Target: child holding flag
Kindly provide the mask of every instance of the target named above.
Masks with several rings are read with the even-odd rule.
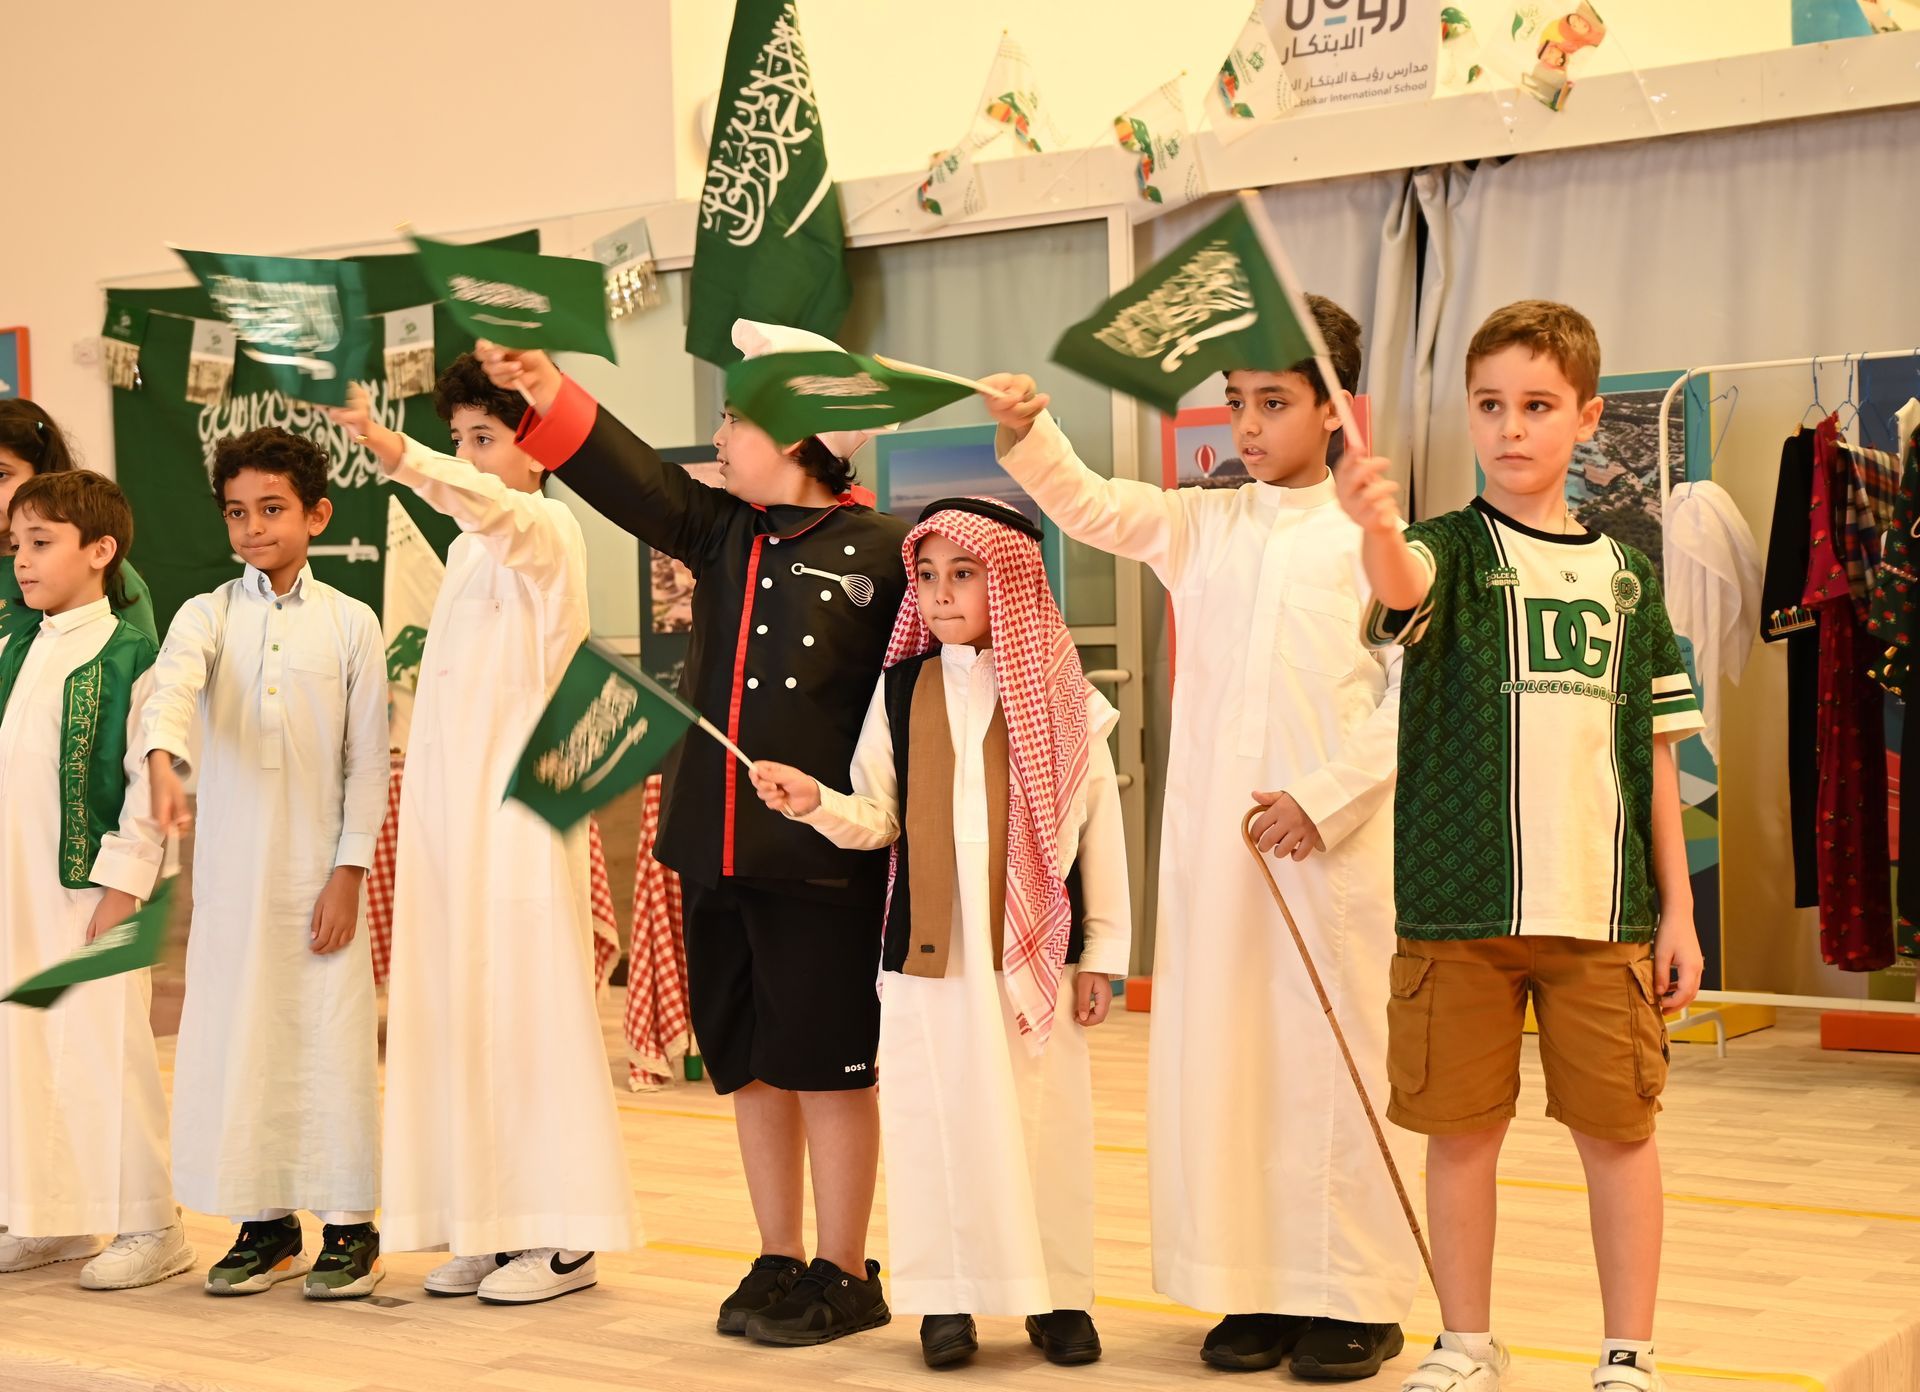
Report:
[[[245,574],[181,606],[156,663],[140,749],[147,754],[156,820],[165,828],[185,825],[186,799],[181,779],[196,715],[203,730],[193,916],[173,1088],[175,1173],[182,1198],[199,1211],[229,1215],[241,1230],[230,1252],[207,1273],[208,1292],[247,1295],[305,1275],[305,1294],[319,1299],[365,1296],[379,1283],[377,1018],[370,948],[357,929],[358,898],[386,806],[387,734],[384,646],[372,608],[313,577],[307,549],[331,519],[328,455],[316,444],[281,428],[263,428],[217,443],[212,482],[234,552],[247,562]],[[297,1209],[313,1210],[325,1224],[319,1257],[308,1264]]]
[[[107,598],[132,535],[132,516],[115,483],[85,470],[61,470],[30,478],[13,492],[7,518],[17,580],[38,624],[0,634],[0,900],[0,983],[11,986],[63,960],[124,919],[152,892],[163,859],[160,829],[147,816],[150,800],[137,740],[141,705],[150,689],[155,644],[114,612]],[[90,1257],[79,1283],[92,1290],[142,1287],[187,1270],[194,1264],[172,1200],[167,1164],[165,1104],[149,1017],[151,977],[143,969],[79,983],[51,1009],[0,1008],[0,1274]],[[67,796],[67,773],[84,770],[80,796]],[[103,1253],[95,1233],[118,1233]]]
[[[880,1021],[873,976],[888,862],[871,851],[842,850],[760,804],[744,771],[716,740],[685,741],[669,766],[656,858],[682,875],[690,999],[695,1033],[716,1091],[733,1097],[744,1168],[760,1232],[761,1254],[718,1312],[718,1331],[785,1345],[821,1343],[888,1322],[878,1268],[864,1253],[878,1158],[879,1128],[872,1087]],[[481,347],[495,384],[527,393],[539,417],[520,443],[609,519],[694,571],[693,634],[681,695],[751,754],[812,765],[835,780],[845,778],[905,583],[898,552],[905,525],[876,511],[852,487],[851,457],[870,432],[853,429],[782,443],[729,409],[714,437],[726,491],[707,488],[661,458],[538,352]],[[801,331],[739,320],[732,337],[748,358],[785,351],[839,351],[830,341]],[[806,1262],[802,1228],[803,1183],[809,1158],[818,1222],[816,1259]]]
[[[850,850],[893,846],[893,889],[885,916],[880,1057],[894,1299],[922,1316],[922,1354],[931,1368],[964,1362],[978,1347],[973,1314],[1025,1315],[1028,1336],[1055,1364],[1091,1363],[1102,1349],[1088,1312],[1093,1300],[1093,1116],[1087,1028],[1103,1022],[1129,959],[1131,915],[1118,783],[1106,740],[1119,715],[1085,680],[1071,637],[1048,589],[1036,524],[1002,502],[952,497],[929,505],[901,547],[915,590],[901,602],[885,669],[870,703],[851,767],[851,796],[782,763],[756,763],[753,781],[763,801]]]
[[[448,1247],[456,1255],[427,1276],[428,1293],[506,1305],[543,1302],[596,1284],[594,1252],[640,1245],[609,1069],[594,994],[586,825],[562,835],[521,805],[501,798],[527,738],[588,629],[584,538],[564,503],[541,496],[542,466],[515,445],[512,428],[525,406],[515,394],[500,390],[451,412],[458,458],[441,455],[378,424],[357,386],[347,407],[332,411],[389,475],[460,524],[425,639],[401,806],[389,999],[382,1197],[385,1243],[392,1251]],[[461,358],[448,371],[472,379],[471,359]]]

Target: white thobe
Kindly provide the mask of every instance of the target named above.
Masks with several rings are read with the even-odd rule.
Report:
[[[1756,538],[1730,495],[1719,484],[1704,480],[1674,487],[1668,500],[1665,527],[1665,596],[1673,630],[1690,641],[1701,689],[1702,738],[1710,755],[1718,759],[1722,706],[1721,679],[1738,684],[1762,628],[1761,605],[1763,566]]]
[[[1385,1116],[1389,962],[1394,951],[1391,790],[1397,758],[1399,654],[1374,655],[1360,640],[1368,593],[1359,557],[1361,533],[1338,508],[1331,479],[1306,488],[1170,489],[1100,477],[1084,466],[1051,418],[1043,413],[1025,440],[1003,451],[1002,465],[1069,537],[1150,565],[1171,594],[1177,637],[1170,754],[1166,775],[1149,1060],[1149,1159],[1155,1289],[1193,1308],[1222,1313],[1266,1312],[1386,1323],[1404,1318],[1418,1282],[1418,1255],[1371,1130],[1301,960],[1240,830],[1255,791],[1287,791],[1313,821],[1327,849],[1303,861],[1269,860],[1308,946],[1377,1112]],[[1388,1125],[1403,1176],[1414,1174],[1412,1138]]]
[[[16,1235],[46,1237],[147,1231],[165,1227],[176,1219],[167,1170],[166,1109],[150,1022],[151,972],[142,970],[78,984],[46,1010],[0,1005],[0,1223]],[[102,888],[67,889],[58,875],[61,811],[59,775],[66,679],[99,654],[118,624],[105,599],[43,620],[0,723],[0,990],[68,958],[82,946]],[[129,716],[128,794],[117,833],[105,836],[91,873],[94,884],[144,898],[151,894],[162,859],[162,839],[150,816],[150,792],[136,746],[141,706],[152,681],[144,674],[136,684]]]
[[[513,490],[468,464],[411,442],[393,477],[460,525],[427,632],[400,808],[389,1001],[382,1185],[383,1243],[390,1251],[448,1247],[463,1255],[541,1247],[617,1251],[640,1245],[608,1060],[595,1001],[586,822],[564,835],[503,793],[532,729],[589,629],[585,545],[578,523],[562,502]]]
[[[309,1209],[332,1221],[364,1221],[378,1203],[377,1014],[368,934],[359,930],[347,947],[323,956],[311,951],[313,907],[336,866],[369,867],[385,806],[388,769],[384,645],[374,611],[302,570],[285,595],[274,595],[269,577],[250,565],[243,576],[187,602],[174,617],[157,661],[140,749],[168,752],[185,773],[190,731],[201,717],[192,922],[174,1078],[173,1153],[176,1193],[192,1209],[246,1220],[290,1209]]]
[[[1131,927],[1124,839],[1116,775],[1106,739],[1118,716],[1101,695],[1088,688],[1090,762],[1075,856],[1082,876],[1084,945],[1080,962],[1062,972],[1051,1037],[1037,1059],[1021,1034],[992,951],[988,814],[983,745],[998,699],[992,656],[949,644],[940,650],[948,721],[954,744],[953,820],[956,864],[954,916],[946,974],[938,979],[888,972],[882,985],[878,1081],[888,1200],[890,1303],[905,1314],[1022,1315],[1091,1307],[1093,1296],[1093,1126],[1090,1059],[1085,1028],[1074,1018],[1073,983],[1077,971],[1123,976],[1128,966]],[[851,762],[852,797],[821,785],[822,804],[805,819],[843,848],[874,849],[894,841],[901,819],[891,731],[881,686],[876,691]],[[914,855],[938,854],[940,848],[914,846]]]

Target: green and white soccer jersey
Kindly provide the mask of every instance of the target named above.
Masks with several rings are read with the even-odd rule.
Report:
[[[1523,527],[1478,499],[1470,507],[1408,527],[1407,538],[1435,576],[1426,600],[1413,612],[1370,611],[1368,641],[1405,645],[1396,801],[1395,891],[1399,933],[1417,939],[1470,939],[1523,933],[1618,941],[1648,941],[1657,918],[1650,854],[1653,739],[1701,727],[1699,707],[1647,557],[1601,534],[1558,536]]]

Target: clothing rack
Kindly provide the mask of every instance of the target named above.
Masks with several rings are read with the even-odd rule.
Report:
[[[1670,419],[1673,402],[1696,378],[1769,370],[1805,368],[1817,373],[1821,363],[1852,363],[1903,358],[1920,358],[1920,346],[1899,349],[1705,365],[1688,368],[1667,390],[1662,400],[1658,421],[1659,444],[1658,463],[1661,504],[1661,523],[1664,530],[1670,491]],[[1744,1004],[1884,1014],[1920,1015],[1920,1001],[1887,1001],[1862,998],[1728,990],[1702,990],[1696,999],[1709,1005]],[[1725,1057],[1725,1039],[1720,1012],[1712,1010],[1684,1017],[1682,1025],[1709,1024],[1714,1028],[1719,1055]]]

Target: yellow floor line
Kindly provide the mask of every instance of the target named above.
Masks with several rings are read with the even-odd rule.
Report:
[[[1826,1392],[1826,1383],[1806,1374],[1751,1371],[1661,1362],[1661,1370],[1666,1373],[1754,1383],[1772,1383],[1800,1388],[1807,1392]],[[1220,1316],[1165,1300],[1096,1296],[1096,1306],[1216,1322]],[[751,1263],[755,1254],[738,1250],[683,1243],[655,1240],[646,1243],[646,1250],[681,1255]],[[1514,1345],[1509,1347],[1511,1354],[1534,1359],[1579,1365],[1590,1365],[1592,1355],[1565,1350]],[[1405,1335],[1410,1348],[1432,1343],[1435,1334],[1408,1330]]]

